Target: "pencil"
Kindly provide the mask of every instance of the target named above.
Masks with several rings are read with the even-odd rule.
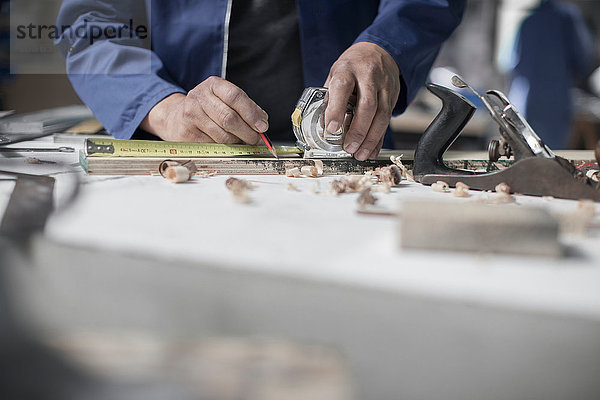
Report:
[[[278,156],[272,143],[265,133],[259,132],[259,134],[261,137],[266,146],[274,157],[278,159]]]

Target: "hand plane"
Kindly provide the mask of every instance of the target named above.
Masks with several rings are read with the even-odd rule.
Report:
[[[509,158],[514,155],[514,164],[502,170],[480,173],[472,171],[450,168],[444,163],[443,155],[456,139],[477,108],[468,100],[456,92],[445,87],[429,83],[426,88],[444,103],[440,112],[426,130],[418,143],[414,158],[414,176],[416,181],[426,185],[430,185],[441,180],[454,187],[459,181],[476,190],[492,190],[500,183],[506,183],[514,193],[538,196],[550,196],[566,199],[589,199],[600,202],[600,184],[587,177],[567,160],[556,155],[548,148],[518,111],[501,91],[491,90],[482,96],[456,75],[452,80],[453,85],[460,88],[468,88],[478,96],[489,112],[493,120],[498,124],[501,140],[495,140],[490,143],[488,150],[490,161],[495,162],[503,156]]]
[[[295,109],[291,117],[292,121],[292,128],[297,141],[297,146],[304,150],[304,158],[348,158],[353,156],[343,150],[343,139],[344,135],[349,128],[354,114],[356,96],[353,95],[349,100],[344,120],[342,126],[337,132],[331,133],[326,131],[325,126],[325,110],[327,106],[327,89],[318,87],[310,87],[305,89],[297,104]]]

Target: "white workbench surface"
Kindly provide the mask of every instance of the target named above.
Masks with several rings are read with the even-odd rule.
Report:
[[[251,193],[252,204],[236,204],[224,183],[227,177],[195,178],[187,184],[174,185],[159,177],[121,177],[85,176],[77,171],[83,184],[76,202],[50,219],[44,236],[50,241],[63,246],[91,249],[112,254],[121,253],[132,257],[203,266],[246,274],[253,273],[350,288],[354,290],[380,292],[473,306],[588,321],[597,329],[600,317],[600,232],[594,231],[586,238],[563,238],[570,249],[566,258],[554,259],[482,254],[448,253],[400,250],[398,243],[398,218],[357,215],[356,194],[335,195],[328,193],[332,177],[294,179],[280,176],[247,176],[257,187]],[[413,183],[404,182],[389,194],[377,193],[378,205],[388,209],[399,209],[403,200],[425,198],[449,201],[471,201],[481,193],[475,193],[471,199],[455,199],[450,194],[433,193],[430,188]],[[546,201],[539,198],[518,196],[518,204],[534,205],[556,211],[575,210],[577,202],[560,200]],[[72,181],[68,174],[57,174],[58,203]],[[39,165],[24,168],[33,173],[60,167]],[[70,163],[76,163],[76,155],[53,155]],[[4,168],[21,166],[17,160],[3,160]],[[7,199],[9,183],[0,183],[3,199]],[[589,342],[597,356],[600,337]],[[408,389],[414,395],[433,396],[431,392]],[[288,183],[296,184],[300,192],[285,190]],[[546,396],[556,390],[549,389],[538,396]],[[464,393],[456,392],[456,398],[466,398]]]

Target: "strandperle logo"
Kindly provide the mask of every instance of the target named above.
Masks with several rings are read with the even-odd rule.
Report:
[[[100,40],[111,39],[121,39],[125,38],[146,40],[149,32],[147,25],[135,25],[133,19],[130,19],[127,24],[118,24],[104,23],[101,25],[97,23],[90,24],[88,20],[84,19],[84,23],[75,27],[68,25],[59,26],[53,25],[43,25],[31,23],[27,25],[16,25],[16,39],[21,40],[27,39],[32,40],[45,39],[56,40],[60,38],[68,38],[72,43],[79,39],[83,39],[88,40],[90,45]]]
[[[10,2],[10,74],[63,74],[67,73],[88,75],[101,74],[127,75],[132,74],[152,74],[151,31],[150,21],[151,17],[150,2],[142,1],[131,2],[131,6],[123,7],[123,0],[105,0],[97,2],[97,8],[79,9],[73,6],[74,2],[64,2],[60,0],[19,0]],[[114,46],[122,46],[123,50],[118,59],[96,57],[100,54],[91,50],[103,45]],[[120,14],[114,15],[105,11],[110,9],[123,10]],[[67,7],[59,17],[60,7],[70,3],[72,7]]]

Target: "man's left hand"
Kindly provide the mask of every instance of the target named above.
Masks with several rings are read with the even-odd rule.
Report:
[[[360,42],[353,45],[341,55],[331,68],[325,87],[329,88],[328,99],[328,104],[325,114],[325,125],[328,132],[337,132],[344,120],[348,101],[352,94],[356,92],[357,100],[352,122],[344,140],[344,149],[361,161],[377,156],[382,146],[385,133],[389,124],[392,113],[398,99],[401,87],[400,80],[400,72],[397,64],[390,54],[378,45],[367,42]]]

